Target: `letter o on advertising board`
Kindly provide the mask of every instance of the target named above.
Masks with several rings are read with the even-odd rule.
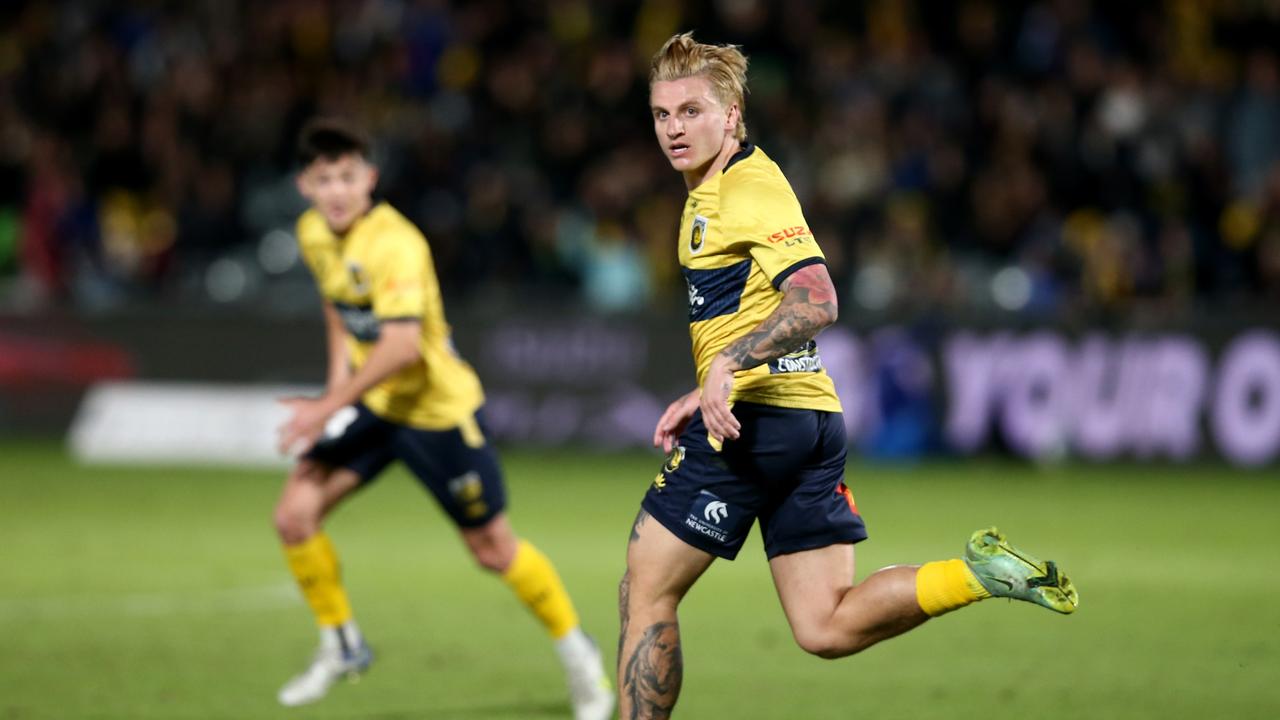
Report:
[[[1212,431],[1218,446],[1225,456],[1235,464],[1258,465],[1272,461],[1280,450],[1280,339],[1272,332],[1256,331],[1241,336],[1229,345],[1221,361],[1212,412]]]
[[[1001,416],[1002,427],[1011,448],[1023,456],[1040,459],[1053,459],[1065,453],[1067,448],[1067,421],[1070,408],[1067,347],[1062,338],[1053,333],[1041,332],[1028,337],[1002,358],[1003,373],[1009,380]]]

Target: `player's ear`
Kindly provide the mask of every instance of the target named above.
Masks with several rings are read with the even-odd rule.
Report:
[[[724,130],[731,134],[735,133],[739,120],[740,111],[738,103],[733,103],[728,109],[726,113],[726,120]]]
[[[307,181],[305,169],[298,172],[295,176],[295,185],[299,193],[303,198],[310,199],[309,190],[309,185]]]

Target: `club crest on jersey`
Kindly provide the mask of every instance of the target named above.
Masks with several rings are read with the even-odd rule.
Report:
[[[347,261],[346,266],[351,278],[353,287],[356,293],[365,294],[369,291],[368,278],[361,265],[352,261]]]
[[[699,215],[695,215],[692,225],[689,242],[689,249],[692,254],[697,254],[702,250],[705,244],[708,219]]]

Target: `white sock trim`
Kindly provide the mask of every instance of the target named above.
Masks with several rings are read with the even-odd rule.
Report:
[[[568,666],[586,661],[594,655],[595,648],[593,643],[580,627],[576,627],[563,637],[553,641],[556,651],[563,665]]]
[[[359,629],[354,620],[350,620],[342,625],[335,627],[320,628],[320,639],[321,647],[327,650],[341,651],[345,649],[352,650],[361,646],[364,641]]]

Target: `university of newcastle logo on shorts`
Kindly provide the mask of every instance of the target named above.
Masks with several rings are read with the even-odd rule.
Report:
[[[684,520],[684,524],[687,529],[711,539],[719,543],[728,545],[740,540],[743,534],[749,530],[752,519],[750,515],[737,510],[711,492],[703,490],[694,499]]]

